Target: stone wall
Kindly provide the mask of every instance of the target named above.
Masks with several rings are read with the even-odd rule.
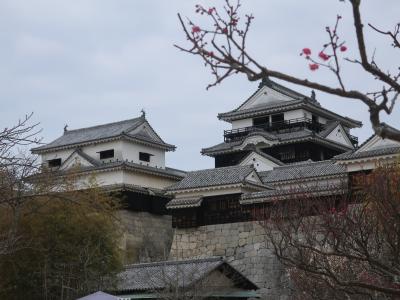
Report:
[[[274,255],[271,244],[267,240],[264,227],[257,222],[242,222],[235,223],[201,226],[196,228],[178,229],[174,229],[174,235],[170,255],[170,259],[178,259],[217,256],[224,256],[229,263],[240,271],[261,288],[262,295],[267,299],[288,299],[289,290],[287,286],[288,279],[282,266]]]
[[[122,232],[123,232],[120,246],[124,255],[124,263],[128,264],[140,262],[145,262],[165,260],[168,256],[170,250],[173,237],[172,222],[171,216],[162,216],[153,214],[146,212],[138,212],[126,210],[121,210],[118,214],[119,219],[121,220]]]

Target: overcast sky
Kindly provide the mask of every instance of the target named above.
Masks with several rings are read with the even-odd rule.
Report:
[[[186,44],[175,13],[179,12],[196,20],[200,17],[194,14],[194,5],[199,3],[216,6],[221,5],[222,1],[184,0],[167,1],[135,0],[59,0],[0,0],[0,98],[1,104],[0,127],[9,126],[26,113],[34,112],[34,120],[40,122],[44,141],[49,142],[61,135],[65,124],[72,129],[127,119],[139,116],[141,108],[145,108],[149,121],[165,141],[177,145],[177,151],[167,154],[167,162],[169,166],[187,170],[213,167],[213,159],[201,156],[200,149],[222,142],[224,129],[229,128],[229,124],[217,119],[217,114],[234,109],[256,90],[258,83],[250,83],[241,74],[208,91],[204,89],[213,78],[199,59],[179,52],[173,47],[174,43]],[[312,72],[308,70],[306,62],[298,55],[303,46],[318,50],[326,40],[324,28],[334,22],[337,12],[343,16],[341,31],[349,49],[347,56],[355,55],[354,35],[349,4],[334,0],[255,0],[243,2],[242,12],[253,12],[256,17],[249,38],[249,51],[266,65],[301,77],[306,77],[326,83],[335,83],[332,75],[325,71]],[[363,121],[365,127],[352,131],[362,141],[372,134],[366,107],[355,101],[343,100],[317,92],[317,98],[323,106],[336,112]],[[364,0],[362,13],[366,23],[371,22],[385,29],[391,29],[395,23],[399,22],[400,0]],[[376,58],[385,70],[400,65],[398,53],[388,47],[387,40],[366,28],[370,54],[376,47]],[[365,76],[354,66],[347,66],[345,79],[350,87],[365,90],[376,85],[373,79]],[[396,127],[400,128],[400,107],[396,108],[392,116],[384,120]],[[310,90],[295,86],[297,91],[310,95]]]

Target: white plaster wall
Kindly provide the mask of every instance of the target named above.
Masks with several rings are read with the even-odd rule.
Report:
[[[291,100],[293,99],[288,96],[280,93],[268,87],[265,86],[259,90],[241,109],[241,110],[268,103]]]
[[[239,164],[242,165],[254,165],[255,169],[259,172],[272,170],[273,168],[278,166],[277,164],[267,159],[256,153],[252,153],[244,160]]]
[[[105,163],[106,162],[114,161],[123,159],[122,146],[121,142],[122,141],[118,140],[116,141],[108,142],[91,145],[86,146],[81,148],[84,153],[97,160],[100,160],[100,156],[99,152],[102,151],[114,149],[114,158],[104,159]]]
[[[352,144],[351,143],[345,134],[345,132],[343,128],[339,125],[326,137],[328,139],[347,146],[351,146],[352,148]]]
[[[116,171],[99,172],[87,174],[81,176],[78,182],[78,187],[85,187],[91,178],[95,178],[95,182],[100,186],[104,186],[118,184],[129,184],[159,189],[162,189],[172,185],[172,184],[176,183],[176,180],[166,178],[158,177],[157,176],[143,173],[139,173],[123,170],[114,170]]]
[[[398,146],[400,146],[400,144],[399,142],[388,139],[382,139],[382,138],[378,136],[375,136],[361,148],[356,152],[359,152],[366,151],[375,149],[380,148]]]
[[[128,184],[133,184],[138,185],[144,187],[150,187],[154,188],[161,189],[168,187],[177,182],[177,180],[160,177],[153,175],[141,173],[132,172],[124,171],[123,174],[123,183]]]
[[[102,160],[105,162],[118,161],[116,160],[122,161],[127,160],[138,164],[165,169],[165,151],[148,146],[136,144],[132,142],[121,140],[108,142],[81,147],[82,151],[91,157],[97,160],[100,160],[100,156],[99,152],[102,151],[114,149],[114,157]],[[76,149],[69,149],[67,150],[62,150],[41,154],[42,163],[52,159],[61,158],[63,163]],[[150,162],[144,162],[139,160],[139,152],[143,152],[153,154],[150,158]]]
[[[123,171],[121,170],[116,170],[118,171],[100,172],[83,176],[82,179],[86,182],[87,182],[89,178],[93,176],[96,180],[96,182],[99,186],[103,186],[116,184],[120,184],[124,183],[123,176]]]
[[[122,160],[127,160],[138,164],[165,169],[165,150],[158,149],[148,146],[136,144],[128,141],[121,141],[122,149]],[[150,162],[139,161],[139,152],[143,152],[153,154],[150,158]]]
[[[236,148],[243,149],[248,145],[250,144],[261,147],[265,146],[269,146],[274,144],[277,142],[275,141],[271,141],[261,136],[252,136],[247,138],[243,141],[242,145],[241,145]]]
[[[288,120],[292,119],[303,118],[304,116],[304,111],[305,110],[300,109],[289,111],[288,111],[284,113],[284,120]]]
[[[67,150],[62,150],[56,151],[49,153],[44,153],[40,155],[41,161],[42,163],[46,163],[49,160],[61,158],[62,159],[62,163],[73,153],[74,149],[69,149]]]
[[[60,170],[66,170],[72,167],[77,167],[75,166],[84,167],[92,166],[92,164],[85,159],[80,156],[79,154],[75,153],[63,162],[61,167]]]
[[[232,129],[234,129],[246,127],[253,126],[253,123],[252,118],[247,118],[249,119],[245,119],[232,121]]]

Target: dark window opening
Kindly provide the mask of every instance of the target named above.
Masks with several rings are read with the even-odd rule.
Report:
[[[263,116],[265,117],[254,118],[253,121],[253,126],[268,126],[269,124],[269,116]]]
[[[318,123],[318,117],[316,115],[312,115],[312,123]]]
[[[139,152],[139,160],[141,161],[150,162],[150,157],[153,155],[148,153],[143,152]]]
[[[110,150],[101,151],[99,152],[100,154],[100,159],[104,159],[113,158],[114,156],[114,149],[112,149]]]
[[[57,167],[61,166],[61,158],[57,158],[57,159],[48,160],[48,167],[53,168],[53,167]]]
[[[271,116],[271,122],[274,123],[283,123],[284,119],[284,115],[283,113],[281,114],[276,114]]]

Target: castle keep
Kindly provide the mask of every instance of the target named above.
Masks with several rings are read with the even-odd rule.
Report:
[[[32,150],[50,167],[62,171],[79,164],[83,182],[90,174],[95,174],[99,184],[110,191],[119,191],[127,201],[127,209],[121,213],[127,225],[125,245],[128,263],[145,259],[155,261],[167,256],[171,259],[209,259],[216,256],[223,257],[227,263],[261,289],[261,293],[271,299],[278,299],[285,296],[287,280],[285,272],[275,256],[266,236],[265,227],[257,221],[257,211],[267,211],[275,201],[289,201],[306,189],[312,195],[322,197],[340,195],[347,192],[354,174],[367,172],[373,169],[382,161],[394,161],[400,154],[400,143],[373,136],[359,146],[357,137],[351,134],[351,129],[363,126],[361,122],[340,115],[321,106],[313,93],[309,97],[296,92],[266,78],[261,82],[257,91],[236,109],[218,115],[218,119],[231,123],[232,129],[223,131],[223,140],[220,144],[202,149],[201,153],[215,159],[215,168],[188,172],[165,167],[165,152],[175,150],[174,146],[166,143],[161,139],[147,121],[144,115],[135,119],[87,128],[65,131],[63,136],[47,145]]]

